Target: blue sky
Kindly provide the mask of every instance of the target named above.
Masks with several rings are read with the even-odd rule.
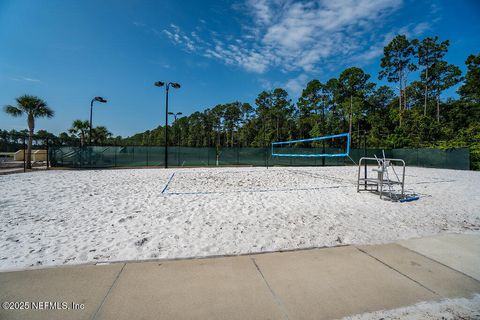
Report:
[[[180,82],[182,89],[170,91],[170,109],[188,114],[218,104],[237,100],[254,104],[255,97],[260,91],[281,87],[286,88],[294,102],[305,85],[311,78],[323,81],[336,76],[346,67],[361,66],[376,82],[383,46],[398,33],[405,33],[411,37],[439,36],[452,42],[446,59],[465,70],[464,61],[469,54],[480,52],[480,1],[346,0],[308,2],[284,0],[202,1],[138,1],[0,0],[0,105],[13,104],[15,97],[26,93],[37,95],[45,99],[57,114],[53,119],[37,121],[37,128],[59,133],[68,129],[74,119],[88,119],[90,98],[97,95],[108,98],[108,104],[95,106],[94,125],[104,125],[116,135],[126,136],[164,124],[164,90],[152,86],[156,80]],[[25,129],[26,119],[16,119],[0,112],[0,129]]]

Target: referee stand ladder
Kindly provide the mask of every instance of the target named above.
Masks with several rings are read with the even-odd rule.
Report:
[[[362,157],[359,162],[358,169],[357,192],[360,192],[362,186],[364,191],[373,191],[379,193],[381,200],[385,194],[390,200],[403,202],[417,200],[418,199],[409,198],[405,196],[404,188],[405,174],[405,161],[402,159],[386,158],[383,151],[383,158],[373,157]],[[369,178],[367,169],[369,163],[376,162],[376,167],[372,168],[373,175]],[[395,169],[396,166],[401,168],[401,174],[399,175]],[[362,164],[365,169],[362,177]]]

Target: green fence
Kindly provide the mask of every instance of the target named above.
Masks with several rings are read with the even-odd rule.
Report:
[[[214,148],[168,147],[168,165],[173,167],[208,166],[234,166],[239,165],[262,166],[312,166],[353,165],[352,160],[358,163],[359,159],[365,155],[365,149],[350,149],[350,159],[342,157],[328,157],[324,158],[310,157],[271,157],[271,148],[223,148],[218,150]],[[88,168],[164,166],[165,162],[164,146],[93,146],[91,147],[56,147],[50,148],[50,157],[51,165],[59,167]],[[469,149],[390,149],[384,151],[387,157],[404,159],[408,166],[413,166],[458,169],[466,170],[470,169],[470,160]],[[366,157],[382,157],[382,149],[366,149]],[[326,148],[325,153],[335,153],[339,150]],[[304,153],[311,153],[312,149],[306,149]],[[299,147],[296,153],[303,151]]]
[[[393,158],[397,158],[404,159],[407,166],[415,166],[437,168],[442,168],[466,170],[470,170],[470,153],[468,148],[464,148],[460,149],[392,149],[390,155]]]

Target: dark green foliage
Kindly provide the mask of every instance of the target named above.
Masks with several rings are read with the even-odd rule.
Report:
[[[467,58],[466,62],[467,68],[467,72],[464,84],[460,88],[458,92],[463,100],[476,104],[480,104],[480,54],[475,55],[471,55]]]

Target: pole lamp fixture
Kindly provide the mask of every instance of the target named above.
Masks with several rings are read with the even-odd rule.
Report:
[[[166,83],[161,81],[157,81],[153,84],[158,87],[162,87],[165,86],[166,90],[166,102],[165,123],[165,168],[168,168],[168,113],[169,115],[168,108],[168,98],[169,90],[170,86],[176,89],[178,89],[181,87],[180,84],[173,82],[168,82]]]
[[[174,112],[168,112],[169,115],[173,115],[174,116],[174,120],[175,122],[177,121],[177,117],[180,115],[182,115],[182,112],[172,113]]]
[[[107,100],[102,97],[98,96],[96,97],[94,97],[91,101],[90,115],[89,130],[89,145],[91,145],[92,137],[92,120],[93,106],[94,102],[107,103]]]

